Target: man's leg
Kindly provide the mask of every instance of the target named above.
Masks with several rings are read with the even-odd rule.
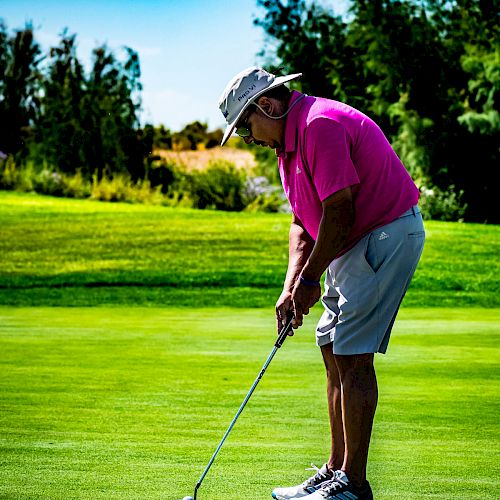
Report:
[[[342,416],[342,409],[341,386],[339,372],[333,353],[332,342],[331,343],[321,346],[321,350],[326,370],[327,380],[327,396],[331,435],[331,452],[329,460],[327,464],[330,470],[334,471],[341,469],[344,461],[344,434]]]
[[[340,378],[342,393],[342,414],[345,445],[344,460],[341,468],[347,475],[350,481],[357,487],[362,487],[366,480],[366,469],[370,439],[372,430],[373,421],[378,399],[378,387],[373,362],[373,354],[361,354],[359,355],[334,355]]]

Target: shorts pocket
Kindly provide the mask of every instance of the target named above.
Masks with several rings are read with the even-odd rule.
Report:
[[[423,238],[425,235],[425,231],[418,231],[416,232],[410,233],[408,234],[408,238]]]
[[[365,247],[364,257],[366,262],[372,273],[376,273],[380,266],[380,264],[377,249],[376,241],[373,233],[371,233],[367,239],[366,248]]]

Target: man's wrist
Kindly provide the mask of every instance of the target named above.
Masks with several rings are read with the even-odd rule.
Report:
[[[308,279],[301,274],[299,277],[300,282],[305,285],[308,286],[320,286],[320,284],[319,280]]]

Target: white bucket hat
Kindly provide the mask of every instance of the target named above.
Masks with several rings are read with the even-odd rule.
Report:
[[[223,93],[219,101],[219,107],[227,123],[221,145],[224,145],[233,131],[240,117],[247,107],[262,94],[271,89],[294,79],[301,77],[301,73],[278,77],[258,67],[250,67],[237,74],[228,84]]]

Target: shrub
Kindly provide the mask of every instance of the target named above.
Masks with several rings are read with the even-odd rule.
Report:
[[[63,195],[67,197],[74,198],[86,198],[90,196],[91,192],[91,185],[83,176],[79,169],[76,174],[72,176],[67,175],[63,176]]]
[[[61,197],[64,196],[64,191],[63,184],[64,186],[63,174],[52,170],[47,169],[43,169],[39,174],[33,176],[33,188],[37,193]]]
[[[258,177],[251,177],[246,180],[243,191],[244,202],[246,206],[245,211],[249,211],[254,212],[258,211],[265,212],[289,212],[289,206],[281,187],[275,186],[270,184],[268,178],[263,175]]]
[[[90,194],[90,183],[83,178],[80,171],[73,175],[63,174],[47,167],[37,170],[32,162],[27,162],[24,166],[20,167],[16,165],[12,158],[9,158],[0,164],[0,189],[14,190],[27,192],[34,191],[41,194],[64,197],[81,198],[87,198]]]
[[[290,207],[283,193],[278,189],[269,193],[263,193],[253,200],[245,209],[245,211],[252,212],[261,212],[274,213],[279,212],[286,213],[290,213]]]
[[[192,200],[194,208],[212,208],[220,210],[235,211],[240,211],[245,207],[242,194],[245,178],[245,174],[236,168],[234,164],[225,160],[214,160],[210,162],[205,170],[191,172],[188,177],[188,186],[189,194]]]
[[[253,173],[257,176],[263,176],[267,178],[272,185],[281,185],[281,183],[276,155],[274,150],[257,146],[253,146],[252,151],[254,154],[256,165],[253,170]]]
[[[99,181],[95,174],[93,177],[91,192],[91,198],[103,201],[119,201],[157,204],[159,204],[163,202],[163,197],[160,191],[160,187],[152,188],[148,180],[144,180],[134,183],[128,174],[118,174],[110,178],[104,175]]]
[[[166,206],[179,206],[189,208],[193,207],[193,202],[190,195],[192,187],[191,178],[186,169],[185,165],[174,162],[176,161],[168,160],[166,161],[152,162],[149,166],[147,173],[147,177],[152,188],[156,188],[163,196],[162,204]]]
[[[420,190],[421,195],[419,205],[424,219],[428,219],[446,221],[457,221],[462,222],[467,206],[462,201],[464,191],[455,192],[455,186],[451,185],[446,192],[435,186],[427,187],[421,187]]]
[[[169,191],[175,188],[181,176],[179,167],[173,162],[164,162],[158,163],[154,162],[148,167],[147,176],[152,188],[160,187],[161,194],[167,195]]]
[[[0,162],[0,189],[11,190],[26,191],[28,192],[33,190],[33,183],[32,179],[34,174],[31,163],[21,168],[16,165],[12,157],[8,157]]]

